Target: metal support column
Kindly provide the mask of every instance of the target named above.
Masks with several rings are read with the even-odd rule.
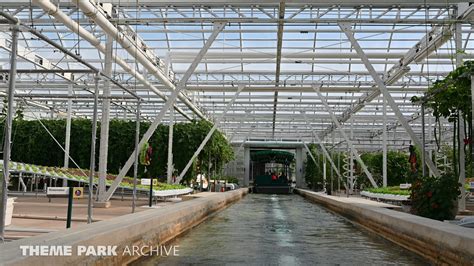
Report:
[[[422,103],[421,108],[421,119],[422,133],[422,137],[421,156],[422,176],[425,177],[426,177],[426,143],[425,124],[425,105],[426,104]]]
[[[102,102],[102,115],[101,119],[100,132],[99,155],[99,175],[98,190],[99,200],[103,199],[100,195],[106,193],[106,182],[107,170],[108,150],[109,130],[110,114],[110,98],[111,92],[110,88],[111,82],[107,79],[103,81]],[[105,55],[104,72],[106,76],[111,76],[112,72],[113,44],[114,40],[112,36],[107,36]]]
[[[296,157],[295,155],[296,162],[295,166],[296,174],[296,186],[299,188],[303,188],[304,183],[303,170],[303,152],[301,147],[297,148],[296,149]]]
[[[220,117],[219,117],[214,121],[214,125],[213,126],[204,139],[185,167],[182,171],[177,180],[177,182],[180,182],[189,169],[193,162],[210,139],[222,120],[241,92],[244,88],[244,85],[239,85],[236,93],[231,100],[227,105]]]
[[[95,77],[94,103],[93,115],[92,124],[91,149],[90,154],[90,164],[89,181],[88,204],[88,220],[87,218],[88,223],[92,223],[92,210],[93,190],[94,184],[93,186],[93,181],[95,174],[95,164],[96,146],[97,124],[98,103],[99,85],[100,76],[98,72]]]
[[[465,138],[465,128],[464,124],[465,122],[463,116],[464,114],[459,110],[458,119],[458,131],[459,153],[459,178],[460,188],[461,194],[458,201],[458,210],[463,212],[466,208],[466,192],[464,184],[465,184],[466,173],[465,164],[465,146],[464,142]],[[463,53],[464,51],[462,43],[462,24],[458,22],[455,26],[455,35],[456,63],[456,67],[462,66],[463,62]]]
[[[365,164],[358,154],[358,152],[354,146],[352,142],[342,128],[341,124],[340,123],[337,119],[334,113],[331,109],[327,102],[319,90],[319,87],[313,87],[314,91],[315,90],[319,97],[321,101],[330,115],[333,121],[343,137],[346,141],[350,148],[351,152],[355,158],[360,164],[364,172],[368,178],[371,183],[373,187],[377,188],[378,186],[374,180],[366,165]]]
[[[387,108],[386,101],[384,97],[382,97],[383,103],[383,122],[382,143],[383,156],[382,165],[382,171],[383,187],[387,187]]]
[[[5,229],[6,211],[8,200],[9,169],[10,156],[11,148],[11,139],[12,125],[14,113],[13,107],[15,90],[17,59],[18,37],[19,30],[18,25],[12,25],[11,28],[12,35],[11,50],[10,64],[9,81],[9,85],[7,93],[7,102],[8,102],[6,118],[6,124],[4,128],[4,136],[3,159],[3,175],[1,204],[0,219],[0,240],[4,243]]]
[[[132,203],[132,213],[136,212],[135,211],[136,205],[136,200],[137,196],[136,189],[138,173],[138,164],[139,158],[138,153],[134,153],[134,171],[133,182]],[[136,114],[136,123],[135,142],[135,150],[139,150],[140,132],[140,100],[137,101]]]
[[[327,156],[326,154],[323,154],[323,192],[324,190],[327,194],[328,193],[327,188],[327,171],[326,167],[327,163],[326,164],[327,158],[326,160]]]
[[[169,109],[170,113],[169,129],[168,136],[168,153],[167,172],[167,182],[168,184],[172,183],[172,177],[174,168],[173,161],[173,133],[174,115],[173,108]]]
[[[410,136],[415,145],[420,148],[422,144],[420,140],[413,130],[410,126],[408,122],[403,115],[395,101],[394,101],[386,87],[385,83],[383,81],[377,73],[372,65],[369,61],[367,55],[363,51],[358,42],[355,38],[351,28],[351,23],[341,22],[340,21],[339,26],[345,34],[351,43],[353,47],[361,59],[373,79],[376,83],[379,89],[382,93],[387,102],[397,117],[399,121]],[[427,165],[432,172],[435,176],[439,176],[439,172],[434,164],[431,159],[426,160]]]
[[[244,150],[244,173],[245,171],[244,178],[244,186],[249,186],[250,174],[250,147],[245,147]]]
[[[72,109],[72,103],[73,85],[69,83],[68,90],[68,94],[69,98],[67,104],[67,111],[66,126],[65,143],[64,164],[64,168],[68,168],[69,167],[70,153],[70,147],[71,129]],[[67,179],[63,179],[62,182],[62,187],[66,187],[68,182]]]

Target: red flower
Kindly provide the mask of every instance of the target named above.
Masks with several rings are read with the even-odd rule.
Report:
[[[464,144],[467,145],[471,143],[471,139],[469,138],[465,138],[464,140]]]
[[[432,196],[432,192],[430,191],[428,192],[426,193],[428,194],[426,194],[428,198],[431,198]]]
[[[433,209],[437,209],[439,207],[438,204],[434,203],[433,202],[431,206]]]

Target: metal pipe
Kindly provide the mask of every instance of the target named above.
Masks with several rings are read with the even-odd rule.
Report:
[[[65,143],[64,164],[64,168],[68,168],[69,166],[70,147],[71,127],[72,106],[72,99],[70,98],[67,103],[67,107],[66,128]],[[67,186],[68,181],[66,180],[68,179],[63,179],[62,183],[63,187]],[[69,87],[68,91],[68,95],[72,95],[72,83]]]
[[[103,85],[102,94],[104,98],[102,102],[100,139],[99,148],[99,164],[98,169],[99,175],[98,190],[98,194],[105,193],[106,189],[107,162],[108,154],[109,127],[110,123],[110,99],[107,98],[111,95],[110,82],[106,81],[101,84]],[[108,75],[112,74],[112,65],[113,49],[113,39],[111,36],[107,36],[105,57],[105,61],[103,71]],[[95,95],[94,99],[99,96]]]
[[[8,200],[9,167],[11,147],[11,131],[13,119],[14,112],[13,108],[14,100],[14,95],[16,78],[18,34],[19,31],[18,24],[16,24],[11,26],[12,36],[12,42],[10,62],[9,85],[7,97],[8,99],[8,104],[6,118],[6,125],[4,131],[3,165],[3,171],[2,194],[1,200],[2,202],[1,207],[2,209],[0,213],[0,238],[3,243],[5,239],[5,229],[6,211]],[[15,23],[19,23],[17,19]]]
[[[94,103],[94,109],[92,125],[91,147],[90,158],[90,163],[89,182],[88,205],[88,223],[92,223],[92,211],[93,189],[93,182],[95,171],[95,159],[96,145],[97,123],[98,102],[99,86],[99,80],[100,78],[98,72],[95,78],[95,88],[94,92],[95,96]]]
[[[426,177],[426,167],[425,169],[426,163],[426,153],[425,155],[426,149],[425,144],[426,140],[425,131],[425,105],[426,104],[422,103],[421,108],[421,115],[422,133],[421,153],[422,169],[422,176],[425,177]]]
[[[170,112],[169,117],[169,123],[168,142],[168,152],[167,171],[167,182],[168,184],[172,183],[173,168],[173,135],[174,131],[173,129],[174,121],[173,108],[168,111]]]
[[[132,204],[132,213],[136,212],[135,211],[136,205],[136,193],[137,193],[136,189],[138,172],[138,161],[139,155],[138,157],[138,152],[134,152],[134,176],[133,183]],[[139,150],[140,132],[140,101],[137,102],[136,119],[135,149],[137,151]]]

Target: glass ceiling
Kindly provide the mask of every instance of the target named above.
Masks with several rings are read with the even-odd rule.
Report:
[[[108,11],[108,20],[123,33],[139,36],[135,44],[140,48],[145,47],[150,61],[158,58],[163,69],[171,70],[170,78],[175,85],[179,82],[213,31],[214,23],[225,23],[225,27],[210,47],[187,82],[181,97],[176,104],[188,117],[178,114],[174,118],[182,122],[199,117],[190,105],[212,120],[220,117],[240,85],[246,86],[222,120],[219,126],[233,142],[240,143],[247,139],[272,140],[303,140],[313,143],[316,134],[328,144],[341,148],[342,137],[314,88],[320,88],[322,95],[358,148],[364,150],[381,149],[383,120],[383,99],[374,80],[338,23],[350,22],[357,41],[380,77],[387,77],[387,72],[409,53],[432,30],[443,26],[452,29],[458,24],[462,32],[448,37],[429,54],[408,63],[410,70],[386,84],[393,98],[417,135],[421,133],[420,107],[409,102],[412,96],[421,94],[435,81],[442,78],[455,68],[460,49],[464,60],[473,59],[472,25],[457,19],[457,1],[426,1],[426,5],[415,1],[342,1],[340,5],[302,0],[298,4],[281,1],[262,1],[258,4],[250,1],[140,1],[118,1],[102,1],[96,6],[101,17]],[[21,31],[19,44],[20,50],[18,69],[24,71],[18,74],[16,93],[17,107],[22,106],[28,119],[65,117],[69,99],[74,117],[91,117],[93,110],[94,75],[87,73],[38,73],[42,70],[83,70],[88,68],[26,31]],[[32,27],[99,69],[105,68],[105,54],[77,33],[79,26],[91,33],[105,46],[107,38],[105,31],[71,1],[51,1],[58,9],[76,24],[77,30],[72,30],[39,5],[40,1],[20,0],[4,0],[0,5],[2,10],[19,18],[24,25]],[[142,119],[152,121],[164,105],[162,97],[120,65],[115,58],[120,58],[160,91],[170,96],[172,91],[161,79],[152,73],[119,43],[114,41],[112,48],[114,57],[111,77],[144,99],[141,108]],[[110,118],[134,119],[137,100],[119,87],[112,84]],[[386,116],[388,128],[389,147],[393,149],[406,148],[410,143],[410,138],[388,106]],[[0,24],[0,69],[9,70],[9,47],[11,36],[7,26]],[[426,118],[428,142],[432,140],[434,119],[428,113]],[[6,80],[0,80],[0,90],[4,96],[7,86]],[[445,123],[445,134],[450,135],[449,123]],[[38,72],[25,73],[33,68]],[[461,39],[456,45],[456,36]]]

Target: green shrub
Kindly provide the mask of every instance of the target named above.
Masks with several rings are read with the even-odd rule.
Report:
[[[447,173],[439,177],[429,177],[420,179],[414,182],[412,186],[411,198],[412,206],[411,212],[414,214],[433,219],[440,220],[451,220],[455,218],[456,212],[456,202],[460,192],[458,180],[457,176],[451,173]]]

